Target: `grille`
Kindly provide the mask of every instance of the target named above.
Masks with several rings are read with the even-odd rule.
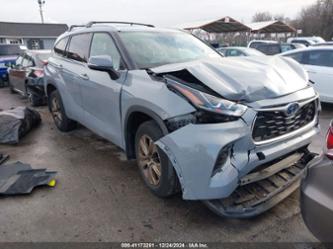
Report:
[[[255,142],[261,142],[266,140],[273,139],[297,130],[305,126],[313,121],[315,117],[316,113],[316,103],[317,102],[313,101],[301,107],[295,114],[291,116],[287,116],[284,111],[266,111],[258,112],[254,127],[252,136]]]

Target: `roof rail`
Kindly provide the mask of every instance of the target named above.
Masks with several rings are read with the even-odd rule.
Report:
[[[132,25],[130,26],[134,25],[145,26],[154,28],[156,26],[149,24],[140,23],[132,22],[128,22],[112,21],[92,21],[88,23],[84,26],[88,28],[93,26],[95,24],[102,24],[104,23],[109,24],[107,23],[114,24],[123,24]]]
[[[85,25],[71,25],[68,30],[69,31],[71,31],[76,28],[82,27],[82,28],[87,26]]]

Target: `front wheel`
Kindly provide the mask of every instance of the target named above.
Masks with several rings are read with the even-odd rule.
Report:
[[[58,91],[56,90],[50,94],[48,101],[49,109],[51,113],[56,126],[60,131],[67,132],[73,130],[76,126],[76,122],[68,118],[65,112],[65,111],[61,97]]]
[[[137,163],[142,177],[147,187],[156,195],[160,197],[167,197],[172,195],[176,193],[179,189],[178,179],[173,167],[170,162],[167,156],[154,142],[161,138],[163,135],[162,131],[154,121],[147,121],[140,126],[136,134],[135,144],[136,152]]]

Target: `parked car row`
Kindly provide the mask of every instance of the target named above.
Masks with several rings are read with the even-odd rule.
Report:
[[[248,47],[256,49],[263,53],[267,55],[274,55],[278,54],[291,50],[300,48],[304,48],[305,46],[301,44],[293,43],[280,43],[276,41],[260,40],[254,40],[250,42],[249,41]]]

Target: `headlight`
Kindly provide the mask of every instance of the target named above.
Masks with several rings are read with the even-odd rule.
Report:
[[[224,99],[205,93],[178,83],[172,80],[168,81],[168,85],[170,89],[179,93],[185,97],[189,102],[197,108],[203,110],[229,116],[238,117],[243,115],[247,109],[247,107],[243,105]]]

